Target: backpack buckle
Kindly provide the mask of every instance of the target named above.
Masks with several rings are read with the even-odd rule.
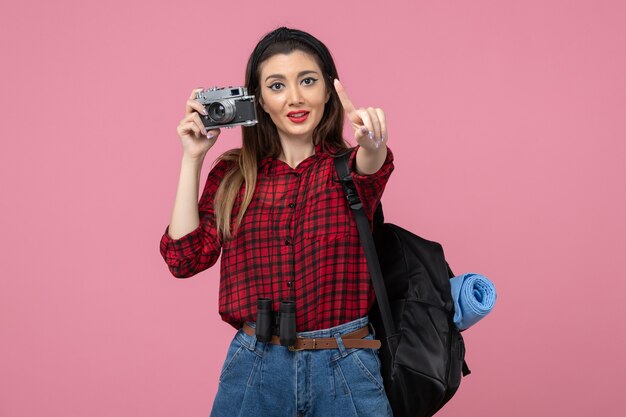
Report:
[[[345,191],[346,197],[348,201],[350,208],[354,210],[358,210],[363,207],[359,196],[353,181],[351,175],[348,175],[340,180]]]

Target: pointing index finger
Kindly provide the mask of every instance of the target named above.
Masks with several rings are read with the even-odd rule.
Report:
[[[334,85],[339,98],[348,116],[352,116],[355,112],[355,108],[352,103],[348,97],[346,92],[339,80],[335,78]]]

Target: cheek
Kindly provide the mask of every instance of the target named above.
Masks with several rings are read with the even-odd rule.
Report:
[[[276,98],[270,98],[267,100],[263,100],[263,108],[267,113],[272,114],[279,112],[280,107],[281,107],[279,102],[277,102]]]
[[[262,97],[261,96],[258,100],[260,106],[263,111],[267,112],[267,107],[265,99]]]
[[[324,93],[323,93],[316,95],[315,101],[317,106],[323,109],[323,107],[327,104],[328,100],[328,99]]]
[[[321,114],[324,112],[326,105],[327,107],[327,102],[325,102],[323,98],[317,103],[318,111],[319,114],[320,112],[320,116],[321,118]]]

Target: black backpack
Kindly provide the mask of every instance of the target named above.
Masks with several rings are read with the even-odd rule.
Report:
[[[348,162],[354,147],[334,158],[339,180],[345,190],[349,205],[354,212],[376,294],[376,301],[368,315],[377,337],[383,343],[379,352],[385,389],[395,417],[428,417],[433,415],[449,401],[459,388],[462,376],[468,375],[470,371],[465,361],[465,347],[462,335],[453,322],[454,308],[449,279],[455,276],[445,259],[442,246],[438,243],[424,239],[396,225],[384,222],[381,203],[377,207],[374,218],[374,228],[372,232],[349,171]]]

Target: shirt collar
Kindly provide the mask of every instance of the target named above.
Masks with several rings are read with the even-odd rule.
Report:
[[[271,176],[278,175],[293,171],[293,169],[287,164],[277,158],[271,157],[264,157],[259,163],[258,169],[263,172],[267,176]],[[311,156],[304,161],[307,161],[310,157],[311,162],[318,159],[324,155],[327,155],[327,152],[323,151],[322,144],[320,141],[315,147],[315,154]],[[302,164],[298,166],[298,170],[301,168]]]

